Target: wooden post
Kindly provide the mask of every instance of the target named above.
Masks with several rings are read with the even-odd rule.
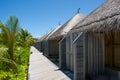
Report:
[[[59,43],[59,67],[62,68],[66,68],[66,38],[63,38]]]
[[[85,60],[84,47],[83,42],[84,44],[83,40],[84,34],[82,33],[80,33],[78,37],[77,37],[73,43],[74,53],[74,80],[85,80]]]

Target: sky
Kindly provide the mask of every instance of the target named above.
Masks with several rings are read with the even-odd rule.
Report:
[[[0,21],[1,21],[5,24],[10,16],[16,16],[19,20],[19,24],[21,28],[28,30],[33,36],[34,37],[38,38],[45,34],[51,30],[58,26],[59,22],[60,24],[64,24],[66,22],[77,13],[77,9],[80,8],[80,13],[88,15],[89,14],[103,3],[107,0],[0,0]]]

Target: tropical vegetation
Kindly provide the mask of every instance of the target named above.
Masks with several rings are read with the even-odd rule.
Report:
[[[6,24],[2,24],[4,23],[0,22],[0,28],[1,29],[0,34],[0,80],[26,80],[27,73],[28,67],[29,53],[30,46],[35,42],[35,40],[32,36],[28,31],[23,29],[19,27],[19,23],[18,18],[14,17],[15,16],[10,16]]]

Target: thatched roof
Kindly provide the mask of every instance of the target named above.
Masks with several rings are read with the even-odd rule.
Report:
[[[37,42],[39,42],[47,40],[55,31],[59,29],[62,25],[58,25],[57,27],[44,35],[37,40]]]
[[[120,30],[120,0],[108,0],[99,7],[95,10],[89,15],[80,23],[78,25],[72,29],[72,32],[77,31],[105,31],[116,30]]]
[[[54,39],[65,35],[77,24],[87,16],[79,13],[78,13],[74,16],[64,24],[57,30],[56,31],[55,33],[49,36],[49,39]]]
[[[51,33],[44,39],[47,40],[48,40],[52,34],[53,35],[62,25],[58,25],[55,29],[51,31]]]
[[[44,40],[49,34],[51,32],[47,33],[38,39],[36,42],[40,42]]]

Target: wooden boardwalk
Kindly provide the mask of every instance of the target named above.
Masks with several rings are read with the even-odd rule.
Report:
[[[28,80],[72,80],[70,78],[66,76],[63,72],[59,70],[59,68],[48,59],[43,55],[42,56],[42,52],[41,54],[37,49],[32,46],[30,52],[31,50],[32,54],[30,54],[29,65],[29,69],[28,74],[29,72],[28,76]]]

